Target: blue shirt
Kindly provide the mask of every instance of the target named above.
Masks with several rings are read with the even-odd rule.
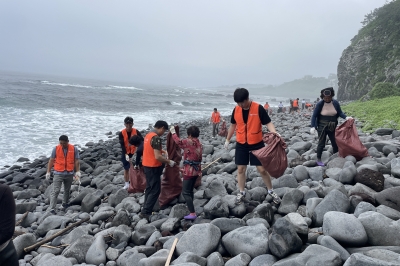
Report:
[[[311,120],[311,127],[317,128],[318,122],[318,117],[319,117],[322,110],[323,106],[325,102],[322,100],[316,104]],[[346,119],[346,115],[342,112],[339,102],[335,100],[332,100],[333,105],[335,109],[337,112],[336,118],[340,116],[341,118]]]
[[[74,173],[74,171],[68,172],[69,171],[59,172],[54,170],[53,172],[54,174],[63,175],[73,175]],[[79,152],[77,147],[74,147],[74,155],[75,159],[79,159]],[[50,159],[51,158],[56,158],[56,147],[54,147],[52,151]],[[64,154],[66,156],[68,149],[69,148],[65,148],[64,150],[63,148]]]

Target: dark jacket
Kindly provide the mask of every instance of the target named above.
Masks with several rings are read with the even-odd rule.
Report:
[[[317,128],[318,123],[318,119],[322,110],[324,103],[323,99],[316,104],[311,120],[311,127]],[[334,106],[337,112],[336,118],[340,117],[339,116],[344,119],[346,119],[346,115],[342,112],[339,102],[335,100],[332,100]]]
[[[0,214],[1,212],[0,219],[0,245],[4,244],[4,243],[12,238],[15,229],[15,225],[16,207],[13,194],[11,189],[6,185],[0,183]]]

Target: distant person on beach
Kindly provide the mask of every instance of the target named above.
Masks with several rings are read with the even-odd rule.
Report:
[[[270,195],[272,196],[274,202],[278,204],[281,200],[277,194],[273,190],[270,174],[264,169],[261,163],[250,151],[259,149],[264,147],[262,128],[262,125],[266,125],[269,131],[277,134],[275,127],[265,109],[259,104],[250,100],[248,90],[244,88],[237,88],[234,93],[234,100],[237,104],[232,113],[231,120],[231,125],[228,131],[228,135],[225,142],[224,146],[227,150],[228,148],[230,140],[236,130],[235,163],[238,169],[238,180],[239,192],[236,198],[236,203],[239,204],[242,202],[245,195],[246,169],[248,164],[255,165],[258,171],[261,175]]]
[[[142,167],[142,160],[144,145],[143,146],[144,140],[143,136],[135,135],[129,139],[129,143],[134,146],[137,147],[136,150],[136,155],[134,167],[136,169]]]
[[[306,102],[304,98],[302,100],[302,110],[304,110],[306,106],[305,107],[306,103]]]
[[[268,114],[268,110],[270,106],[269,105],[267,101],[266,104],[265,103],[264,108],[267,112]]]
[[[164,157],[163,154],[165,153],[162,149],[162,141],[160,137],[168,130],[168,125],[166,121],[159,120],[154,124],[154,129],[147,134],[144,139],[144,145],[142,163],[145,175],[146,175],[146,186],[144,202],[142,210],[140,214],[139,213],[140,218],[148,219],[152,213],[153,208],[159,197],[161,189],[161,175],[163,171],[164,164],[169,164],[172,168],[175,164],[175,162]]]
[[[278,105],[278,111],[276,112],[281,113],[283,112],[283,107],[284,107],[282,102],[281,101]]]
[[[293,100],[291,99],[288,101],[290,102],[289,113],[290,115],[292,113],[293,109]]]
[[[172,136],[174,141],[180,148],[184,150],[183,173],[183,185],[182,194],[185,199],[187,205],[190,212],[188,216],[184,216],[184,219],[191,220],[195,220],[197,217],[193,203],[194,195],[193,190],[197,179],[202,174],[201,170],[202,152],[202,145],[198,139],[200,132],[199,128],[195,126],[190,126],[187,130],[187,139],[180,139],[177,135],[175,131],[175,127],[171,126],[169,131],[173,134]]]
[[[217,108],[214,108],[214,112],[213,110],[210,120],[210,124],[211,122],[213,126],[213,137],[214,139],[217,133],[218,135],[219,125],[219,124],[221,120],[221,116],[219,112],[218,113]]]
[[[293,114],[295,112],[299,112],[299,98],[295,99],[294,99],[292,103],[292,110]]]
[[[61,185],[64,184],[64,197],[63,201],[62,206],[65,211],[69,206],[69,202],[70,190],[72,183],[74,179],[80,182],[81,172],[80,174],[79,152],[77,148],[73,145],[69,143],[68,136],[62,134],[59,138],[59,145],[53,148],[47,169],[46,178],[48,181],[50,178],[50,173],[53,166],[54,165],[53,189],[50,195],[50,204],[49,209],[52,214],[56,214],[56,210],[57,199],[61,189]]]
[[[13,242],[12,238],[14,233],[16,221],[16,205],[14,199],[13,193],[9,186],[4,184],[0,184],[0,241],[0,265],[15,266],[19,265],[17,254]]]
[[[122,151],[121,155],[121,159],[124,169],[124,178],[125,184],[123,188],[128,190],[129,186],[129,171],[131,159],[136,150],[136,146],[132,145],[130,145],[129,140],[132,136],[137,135],[141,137],[142,137],[140,132],[134,128],[133,127],[133,118],[128,116],[124,120],[124,122],[125,128],[120,131],[119,136],[119,140],[121,147]]]
[[[342,112],[339,102],[333,99],[335,95],[334,89],[331,86],[322,90],[321,91],[321,99],[324,99],[317,103],[312,116],[311,121],[311,125],[310,134],[314,135],[317,130],[318,134],[319,140],[317,148],[317,166],[324,166],[321,156],[326,142],[326,136],[328,136],[331,142],[333,150],[333,153],[338,153],[338,147],[335,138],[335,132],[338,122],[337,120],[339,116],[346,120],[354,118],[348,117]]]

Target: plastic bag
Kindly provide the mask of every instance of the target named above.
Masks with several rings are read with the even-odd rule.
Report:
[[[226,127],[226,123],[227,122],[223,121],[222,125],[218,133],[219,136],[223,137],[227,137],[228,133],[227,126]]]
[[[369,156],[367,148],[360,141],[356,127],[354,124],[354,119],[349,119],[351,120],[347,120],[336,129],[335,133],[335,137],[339,152],[339,156],[344,158],[350,155],[354,156],[358,161],[365,157]]]
[[[262,148],[254,151],[251,151],[260,161],[265,170],[273,177],[277,178],[283,175],[288,165],[288,163],[285,149],[287,146],[283,139],[277,135],[273,133],[268,133],[263,136],[263,140],[266,145]]]
[[[145,191],[146,187],[146,179],[144,171],[142,167],[138,169],[134,169],[133,165],[131,163],[129,171],[129,176],[130,184],[128,190],[129,193],[141,193]]]
[[[175,166],[171,167],[167,164],[165,168],[164,173],[161,180],[161,192],[159,198],[159,203],[160,207],[166,206],[173,200],[181,194],[182,190],[182,181],[180,173],[179,164],[182,158],[182,153],[180,148],[175,142],[172,137],[171,132],[167,136],[167,150],[169,159],[175,161]],[[175,125],[176,134],[179,136],[179,127]]]

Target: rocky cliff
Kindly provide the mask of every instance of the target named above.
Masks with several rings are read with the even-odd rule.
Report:
[[[400,87],[400,0],[395,0],[388,3],[365,16],[364,25],[357,34],[351,41],[351,45],[343,51],[342,55],[339,62],[337,71],[339,88],[338,95],[338,100],[355,100],[360,98],[370,91],[377,82],[388,82]]]

